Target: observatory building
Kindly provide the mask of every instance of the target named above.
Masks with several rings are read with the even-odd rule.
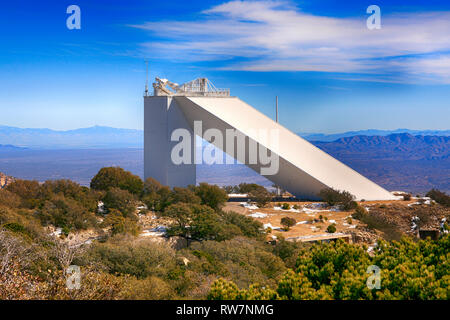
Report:
[[[164,184],[173,187],[177,186],[182,187],[196,183],[196,178],[195,135],[203,136],[203,132],[221,133],[222,139],[213,138],[209,141],[231,156],[239,155],[238,160],[300,199],[317,199],[321,189],[329,187],[350,192],[359,200],[394,200],[394,195],[279,124],[236,97],[231,97],[228,89],[217,89],[207,78],[200,78],[181,85],[157,77],[153,84],[154,96],[149,96],[147,87],[144,99],[144,178],[152,177]],[[183,162],[174,161],[173,153],[182,139],[173,133],[178,129],[194,138],[188,141],[190,148],[183,150]],[[264,174],[264,170],[268,165],[266,160],[253,157],[255,152],[260,155],[262,151],[277,157],[277,171]],[[268,130],[276,131],[276,141],[258,133]],[[245,148],[239,151],[237,146],[240,137],[245,139]],[[232,131],[238,133],[232,137],[226,134]],[[199,123],[201,132],[197,131]]]

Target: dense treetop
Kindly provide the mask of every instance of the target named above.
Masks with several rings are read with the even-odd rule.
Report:
[[[142,181],[138,176],[134,175],[130,172],[123,169],[119,167],[106,167],[102,168],[92,180],[90,185],[92,189],[97,190],[107,191],[111,188],[119,188],[128,191],[133,194],[139,194],[143,191],[144,185]]]

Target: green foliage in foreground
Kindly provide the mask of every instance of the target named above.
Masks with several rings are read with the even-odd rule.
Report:
[[[139,178],[119,168],[103,168],[93,181],[93,188],[87,188],[68,180],[48,181],[40,185],[37,181],[18,180],[0,191],[0,259],[2,266],[0,273],[0,299],[204,299],[208,297],[212,299],[449,299],[449,236],[436,242],[404,240],[391,243],[382,241],[372,257],[360,246],[341,243],[316,245],[286,241],[279,235],[276,245],[266,243],[266,234],[261,223],[246,216],[221,209],[227,199],[225,190],[207,184],[171,189],[150,178],[143,183]],[[144,237],[133,237],[141,233],[138,213],[147,215],[147,210],[138,209],[144,203],[157,215],[167,217],[167,235],[176,237],[159,243]],[[55,226],[61,228],[64,235],[76,236],[79,230],[95,231],[102,239],[81,247],[71,246],[49,234]],[[355,207],[354,218],[364,222],[370,228],[382,231],[389,240],[395,228],[381,217],[368,212],[363,207]],[[82,267],[82,290],[67,291],[64,270],[70,263]],[[371,290],[366,287],[367,271],[369,264],[381,267],[381,290]],[[332,191],[330,195],[331,202],[350,208],[355,204],[350,194]],[[256,185],[241,184],[239,192],[265,189]],[[431,197],[442,204],[448,196],[433,190]],[[419,211],[417,215],[424,224],[430,217]],[[189,246],[181,248],[186,242]]]
[[[380,241],[372,257],[366,252],[366,248],[341,242],[317,244],[310,248],[301,251],[297,261],[295,272],[289,269],[279,281],[276,289],[264,288],[256,284],[252,285],[247,289],[240,289],[232,282],[221,279],[217,280],[213,285],[208,296],[209,299],[276,299],[289,300],[312,299],[402,299],[449,299],[450,295],[450,236],[446,235],[438,241],[425,240],[417,242],[405,238],[400,241],[387,242]],[[366,272],[369,265],[377,265],[381,270],[381,289],[369,289],[366,283],[369,276]]]

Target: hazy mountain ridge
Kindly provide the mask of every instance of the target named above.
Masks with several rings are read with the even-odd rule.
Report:
[[[367,136],[361,135],[349,137],[341,138],[331,142],[322,142],[314,141],[313,143],[327,152],[340,157],[345,156],[351,156],[352,158],[365,159],[405,160],[428,160],[449,159],[450,155],[450,136],[434,136],[412,135],[408,133],[402,133],[400,134],[393,134],[386,136]]]
[[[15,150],[22,150],[27,148],[22,147],[18,147],[13,145],[7,144],[9,145],[4,145],[0,144],[0,151]]]
[[[406,133],[383,136],[357,136],[342,138],[332,142],[311,142],[318,147],[380,185],[390,190],[401,190],[424,193],[432,188],[436,188],[446,191],[450,191],[450,148],[450,136],[416,136]]]
[[[100,126],[63,131],[48,129],[44,128],[40,129],[30,128],[20,128],[5,126],[0,126],[0,144],[10,144],[15,146],[26,147],[36,149],[63,149],[86,148],[129,148],[142,147],[143,143],[143,131],[134,129],[123,129]]]
[[[21,129],[9,127],[0,127],[0,145],[0,162],[0,171],[19,178],[43,180],[68,178],[85,185],[89,185],[89,181],[102,166],[119,166],[143,176],[143,134],[142,130],[119,129],[107,127],[95,127],[65,131],[58,131],[47,129]],[[377,136],[365,135],[356,135],[348,137],[340,137],[332,141],[310,141],[315,145],[375,182],[390,190],[404,190],[412,192],[425,192],[433,188],[450,192],[450,136],[444,134],[448,131],[442,131],[443,135],[413,135],[409,133],[398,133]],[[242,182],[254,182],[269,186],[270,182],[250,169],[242,165],[200,165],[198,169],[198,181],[220,184],[238,184]],[[28,149],[16,146],[28,146]]]
[[[347,137],[360,136],[387,136],[393,134],[398,134],[407,133],[411,135],[436,136],[450,136],[450,130],[417,130],[405,129],[387,130],[367,129],[369,130],[350,131],[342,133],[333,134],[311,133],[299,133],[297,134],[310,141],[321,141],[328,142],[337,140],[343,138]]]
[[[98,126],[62,131],[43,128],[20,128],[8,126],[0,126],[0,144],[37,149],[49,149],[104,148],[143,148],[143,130],[133,129],[123,129],[104,126]],[[299,135],[310,141],[319,141],[328,142],[343,138],[354,136],[387,136],[391,134],[408,133],[412,135],[435,136],[450,136],[450,130],[412,130],[408,129],[386,130],[382,130],[368,129],[370,130],[352,131],[337,134],[305,133],[299,133]]]

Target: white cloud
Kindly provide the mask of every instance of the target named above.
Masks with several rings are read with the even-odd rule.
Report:
[[[162,40],[143,43],[143,49],[157,56],[186,61],[223,60],[234,58],[245,58],[240,62],[228,62],[221,69],[260,71],[311,71],[378,74],[401,74],[407,78],[424,75],[432,80],[448,83],[450,76],[450,42],[450,12],[408,13],[392,15],[382,15],[382,30],[367,30],[366,25],[367,15],[362,14],[360,18],[336,18],[308,14],[287,2],[271,1],[231,1],[213,7],[202,12],[196,21],[166,21],[148,22],[134,27],[148,30],[155,36]]]

